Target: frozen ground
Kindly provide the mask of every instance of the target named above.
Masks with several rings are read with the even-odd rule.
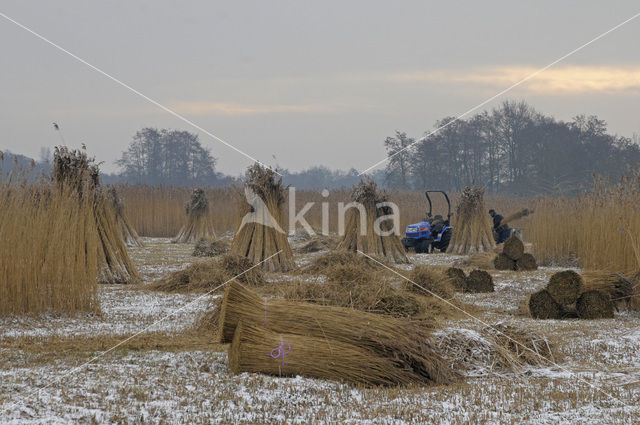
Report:
[[[474,307],[472,314],[486,323],[508,323],[545,336],[553,344],[555,365],[532,366],[521,372],[490,373],[464,378],[463,382],[444,387],[368,389],[304,378],[280,378],[249,374],[231,375],[223,348],[195,349],[188,344],[181,346],[180,337],[211,301],[207,297],[170,319],[142,333],[167,338],[162,344],[126,345],[84,365],[112,343],[141,330],[168,313],[191,302],[198,296],[154,293],[139,287],[101,286],[102,317],[5,319],[0,322],[0,423],[17,424],[114,423],[233,423],[260,424],[264,423],[437,424],[487,423],[494,424],[584,424],[640,424],[640,320],[637,313],[619,312],[613,320],[579,321],[537,321],[523,316],[518,308],[527,294],[544,285],[553,268],[524,273],[492,272],[497,285],[495,294],[457,294],[459,300]],[[131,250],[145,283],[189,263],[191,247],[148,239],[146,247]],[[459,257],[437,254],[411,256],[414,263],[450,265]],[[446,322],[447,329],[466,329],[471,333],[485,326],[472,318]],[[49,348],[37,344],[38,339],[56,342]],[[104,340],[104,348],[92,347],[93,339]],[[308,262],[310,255],[297,258],[299,265]]]

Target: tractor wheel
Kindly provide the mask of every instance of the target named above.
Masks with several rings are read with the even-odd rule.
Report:
[[[439,248],[441,252],[446,252],[447,249],[449,245],[451,238],[452,231],[450,230],[446,230],[442,236],[439,244]]]
[[[416,244],[415,249],[416,253],[428,253],[429,251],[429,241],[425,240],[421,240],[423,241],[420,241]]]

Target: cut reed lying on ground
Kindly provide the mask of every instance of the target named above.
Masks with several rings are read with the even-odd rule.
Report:
[[[330,307],[292,301],[273,299],[265,299],[233,280],[227,285],[221,307],[219,335],[221,343],[229,343],[233,341],[236,328],[241,321],[247,325],[266,327],[273,332],[285,334],[293,334],[338,341],[347,344],[356,344],[360,347],[391,359],[398,367],[419,375],[425,383],[448,383],[457,375],[448,369],[429,341],[431,330],[422,323],[412,323],[406,320],[393,318],[340,307]]]
[[[44,182],[31,185],[0,182],[0,315],[52,312],[56,313],[99,312],[99,303],[97,292],[98,256],[99,235],[95,226],[93,196],[80,197],[74,187],[64,186],[60,188]]]

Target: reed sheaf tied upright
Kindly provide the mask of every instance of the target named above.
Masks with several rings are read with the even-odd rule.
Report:
[[[200,188],[195,188],[192,193],[189,201],[185,204],[186,222],[174,240],[175,243],[195,243],[201,239],[211,239],[216,237],[215,232],[209,214],[209,204],[204,190]]]
[[[460,255],[480,253],[492,250],[495,246],[490,219],[484,204],[484,189],[466,186],[463,190],[456,211],[452,237],[447,252]]]
[[[285,189],[281,178],[272,170],[257,163],[248,168],[245,178],[245,193],[256,194],[256,205],[250,205],[243,196],[239,203],[239,223],[229,253],[249,258],[254,264],[260,264],[263,269],[270,271],[287,271],[296,268],[296,266],[286,232],[284,205],[286,200]],[[261,215],[259,220],[246,220],[247,214],[256,213]],[[256,206],[266,208],[266,211],[256,211]]]
[[[388,197],[385,191],[378,191],[376,183],[370,179],[362,179],[352,191],[351,196],[352,201],[363,205],[366,215],[366,220],[362,220],[361,213],[358,208],[350,208],[347,212],[345,227],[345,233],[336,248],[355,252],[358,251],[390,261],[397,263],[409,263],[406,252],[397,234],[393,233],[393,223],[389,220],[378,221],[380,217],[392,215],[392,207],[379,205],[388,201]],[[363,224],[367,227],[362,229]]]
[[[81,225],[95,226],[100,242],[97,247],[99,268],[98,279],[100,283],[129,283],[139,280],[136,270],[127,252],[125,243],[116,223],[115,213],[100,183],[99,168],[92,159],[87,156],[86,152],[78,150],[71,150],[64,146],[55,147],[52,175],[52,179],[59,191],[69,187],[76,192],[79,199],[90,201],[92,205],[92,223],[79,223],[75,226],[71,226],[70,230],[76,229]]]
[[[20,314],[99,312],[97,285],[99,236],[93,222],[93,201],[91,196],[80,196],[76,185],[63,184],[56,188],[49,181],[41,180],[31,184],[14,174],[12,180],[3,180],[0,169],[0,316]],[[88,194],[94,189],[87,183],[83,193]]]
[[[120,232],[126,245],[129,246],[141,247],[142,243],[136,231],[131,224],[125,212],[124,204],[119,196],[115,187],[112,186],[107,189],[107,196],[115,215],[116,225]]]

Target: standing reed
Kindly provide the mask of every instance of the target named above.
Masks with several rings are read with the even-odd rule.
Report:
[[[15,184],[0,181],[0,315],[54,313],[99,312],[97,289],[99,235],[93,217],[94,209],[92,197],[81,197],[75,188],[67,185],[54,189],[51,184],[42,182],[31,185],[26,183]]]

